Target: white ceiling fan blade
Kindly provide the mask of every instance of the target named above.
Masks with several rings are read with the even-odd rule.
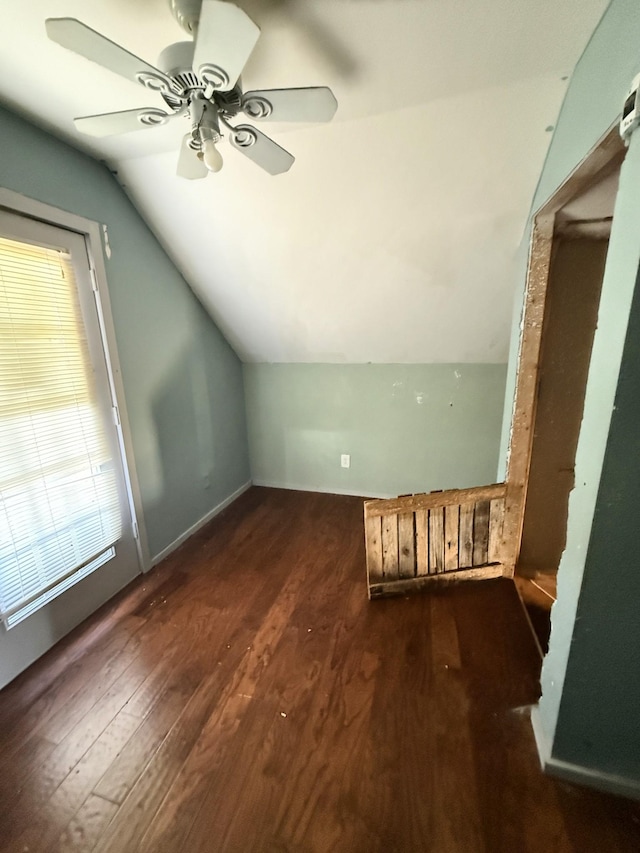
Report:
[[[295,160],[293,156],[267,136],[249,125],[236,125],[229,135],[230,144],[270,174],[275,175],[288,171]]]
[[[152,108],[143,108],[74,118],[74,124],[78,131],[91,136],[102,137],[156,127],[167,123],[173,116],[160,109]]]
[[[195,150],[190,147],[188,143],[191,138],[191,134],[186,134],[183,138],[178,160],[177,171],[177,176],[190,180],[200,179],[207,176],[208,170],[204,163],[199,159]]]
[[[266,120],[271,121],[322,122],[330,121],[335,114],[338,104],[333,92],[327,87],[309,87],[251,91],[244,94],[242,98],[242,110],[252,119],[258,121]]]
[[[168,76],[156,68],[123,48],[74,18],[49,18],[45,23],[47,34],[51,40],[119,75],[158,91],[176,91],[175,85]]]
[[[242,10],[233,4],[224,0],[203,0],[200,15],[194,51],[193,69],[199,76],[218,90],[227,91],[233,88],[245,65],[260,35],[260,29]]]

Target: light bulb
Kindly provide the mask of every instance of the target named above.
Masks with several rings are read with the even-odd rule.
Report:
[[[209,139],[205,139],[202,143],[203,161],[208,170],[212,172],[219,172],[223,165],[223,159],[213,140]]]

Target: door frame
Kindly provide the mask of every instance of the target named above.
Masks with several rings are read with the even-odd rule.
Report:
[[[518,355],[515,392],[512,413],[507,461],[505,509],[501,559],[505,576],[513,576],[519,555],[523,528],[528,481],[531,462],[538,395],[541,348],[547,291],[549,283],[554,235],[558,211],[597,180],[618,160],[622,161],[626,149],[620,137],[616,122],[554,193],[533,215]]]
[[[0,207],[11,213],[17,214],[80,234],[84,239],[90,271],[94,284],[98,318],[105,355],[109,383],[119,417],[117,430],[124,467],[124,479],[132,514],[138,559],[141,570],[145,573],[152,567],[144,519],[140,487],[135,465],[131,432],[127,411],[108,288],[104,253],[108,246],[107,226],[25,196],[10,190],[0,187]]]

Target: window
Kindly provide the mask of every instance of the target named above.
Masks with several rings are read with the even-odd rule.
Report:
[[[96,355],[86,324],[88,299],[83,306],[69,244],[83,249],[83,237],[33,222],[26,231],[39,233],[38,242],[6,234],[19,218],[1,214],[0,223],[0,618],[11,628],[86,576],[115,558],[128,516],[127,496],[111,417],[112,411],[105,365]]]

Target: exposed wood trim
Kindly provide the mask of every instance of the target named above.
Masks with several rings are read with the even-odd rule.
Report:
[[[364,506],[365,518],[421,510],[437,508],[503,497],[506,492],[506,483],[498,483],[492,485],[414,495],[395,499],[365,501]]]
[[[553,240],[553,221],[547,217],[540,222],[536,221],[533,227],[520,346],[507,472],[507,485],[501,554],[509,575],[513,573],[519,550],[524,514],[524,504],[530,464],[537,400],[539,363],[546,292],[550,269]]]
[[[538,219],[547,216],[554,216],[560,208],[564,206],[592,184],[596,176],[604,175],[622,162],[626,153],[626,148],[619,134],[619,123],[617,120],[567,177],[563,183],[541,207],[534,213],[534,218]]]
[[[504,575],[503,566],[498,563],[485,566],[438,574],[407,579],[386,581],[371,584],[369,590],[369,597],[372,599],[404,594],[421,590],[434,585],[447,585],[466,580],[475,580],[499,578]]]
[[[502,539],[498,551],[507,576],[513,576],[520,549],[538,394],[539,366],[545,306],[551,263],[556,216],[560,209],[590,186],[598,177],[610,171],[622,162],[626,151],[615,124],[605,135],[548,200],[536,212],[533,221],[522,323],[506,476],[507,488]]]

